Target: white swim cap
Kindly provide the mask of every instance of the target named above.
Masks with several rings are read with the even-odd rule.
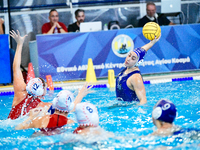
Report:
[[[73,93],[69,92],[71,91],[65,90],[63,90],[59,92],[56,98],[53,99],[53,108],[58,110],[60,111],[67,112],[71,112],[69,111],[73,110],[74,106],[74,97]]]
[[[28,83],[27,82],[26,89],[27,93],[33,96],[43,96],[44,92],[44,88],[43,83],[41,80],[42,79],[36,78],[31,79]]]
[[[85,102],[81,103],[80,103],[76,105],[76,109],[75,112],[77,120],[79,125],[86,126],[90,126],[88,125],[96,127],[99,125],[99,119],[98,112],[96,106],[93,105],[93,104]]]

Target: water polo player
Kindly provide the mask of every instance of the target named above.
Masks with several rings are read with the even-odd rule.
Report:
[[[76,116],[79,126],[75,129],[73,133],[78,134],[86,135],[87,134],[100,134],[99,128],[100,130],[101,128],[99,126],[99,118],[97,108],[93,104],[85,102],[77,104],[75,111]]]
[[[43,110],[39,108],[36,108],[30,111],[29,118],[27,119],[22,123],[17,126],[16,129],[20,129],[35,128],[39,128],[43,131],[47,132],[61,127],[67,124],[75,122],[72,120],[67,118],[69,112],[74,111],[77,104],[81,102],[84,96],[85,96],[89,93],[91,93],[91,91],[89,91],[92,87],[93,86],[88,86],[88,84],[85,84],[79,92],[75,100],[74,99],[74,94],[67,90],[63,90],[58,93],[56,98],[54,98],[52,107],[55,109],[54,114],[46,114],[46,112],[42,112]]]
[[[154,107],[154,108],[152,112],[152,117],[154,125],[158,128],[157,129],[152,135],[160,135],[164,136],[173,135],[175,131],[179,130],[178,129],[178,127],[173,124],[174,121],[176,117],[176,111],[177,113],[176,107],[171,101],[167,100],[159,100]]]
[[[156,38],[140,48],[137,48],[133,50],[133,51],[129,53],[125,60],[125,64],[126,68],[121,71],[118,75],[116,79],[116,95],[117,99],[129,102],[136,101],[141,102],[138,104],[144,104],[147,102],[145,88],[143,82],[142,75],[141,77],[140,71],[138,67],[140,63],[142,63],[143,60],[146,53],[160,38],[160,36],[157,40]]]
[[[25,84],[22,73],[20,68],[21,60],[22,47],[25,39],[26,35],[22,37],[21,38],[20,34],[18,30],[17,33],[14,31],[10,31],[10,36],[17,42],[17,46],[13,63],[13,80],[14,94],[14,98],[12,104],[12,108],[9,114],[8,118],[12,119],[16,119],[21,116],[26,114],[32,109],[38,107],[45,107],[45,105],[48,109],[52,104],[50,103],[45,103],[40,100],[46,93],[46,88],[44,80],[41,78],[34,78],[29,81],[27,85]]]
[[[38,128],[41,128],[42,131],[46,131],[53,130],[57,128],[59,128],[67,124],[75,122],[72,120],[67,118],[69,112],[73,110],[74,106],[74,98],[73,93],[67,90],[62,90],[62,91],[58,93],[57,97],[53,99],[53,105],[52,105],[55,110],[54,114],[48,115],[41,115],[40,117],[40,113],[42,113],[42,109],[38,108],[36,108],[30,111],[29,118],[22,123],[17,126],[16,129]]]

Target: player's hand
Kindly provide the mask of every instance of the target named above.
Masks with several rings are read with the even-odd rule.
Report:
[[[90,84],[86,82],[83,86],[79,91],[78,95],[81,95],[83,97],[87,95],[89,93],[91,93],[94,92],[89,90],[94,86],[92,85],[90,85]]]
[[[13,30],[11,31],[10,32],[10,36],[14,38],[13,39],[18,43],[16,44],[23,44],[24,41],[26,36],[28,35],[26,35],[22,37],[21,38],[20,33],[17,29],[17,33]]]
[[[161,33],[160,35],[157,39],[157,37],[154,37],[156,38],[151,41],[150,42],[154,45],[158,40],[159,42],[160,37],[161,39]]]

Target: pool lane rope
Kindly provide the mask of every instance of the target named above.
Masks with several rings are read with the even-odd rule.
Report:
[[[148,80],[144,81],[144,84],[152,84],[163,83],[170,82],[183,81],[196,80],[200,80],[200,76],[196,76],[192,77],[186,77],[180,78],[164,79]],[[73,89],[77,89],[82,87],[82,85],[78,86],[72,86],[58,87],[54,87],[54,90],[60,90]],[[95,84],[97,85],[93,85],[93,88],[109,88],[109,84]],[[0,96],[3,96],[14,95],[14,91],[7,91],[3,92],[0,92]],[[48,87],[47,90],[49,90]]]

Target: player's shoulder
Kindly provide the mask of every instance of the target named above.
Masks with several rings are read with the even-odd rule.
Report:
[[[136,73],[134,74],[130,77],[131,81],[131,82],[136,83],[143,81],[142,78],[141,74],[140,73]]]

